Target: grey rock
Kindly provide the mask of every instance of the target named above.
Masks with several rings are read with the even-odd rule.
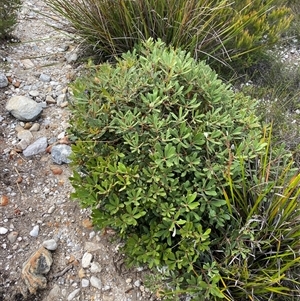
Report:
[[[14,117],[22,121],[32,121],[38,118],[42,111],[42,108],[40,104],[29,98],[24,96],[12,96],[8,101],[6,105],[6,110],[10,112]]]
[[[102,289],[102,283],[100,279],[94,276],[91,276],[90,281],[91,285],[96,288],[100,290]]]
[[[49,75],[42,73],[39,78],[41,81],[46,82],[50,82],[51,81],[51,77]]]
[[[15,231],[11,231],[13,232],[9,233],[7,237],[10,243],[13,243],[17,240],[18,234],[19,233]]]
[[[42,243],[43,247],[44,247],[49,250],[52,251],[56,250],[58,245],[57,246],[57,242],[53,239],[49,239],[51,240],[47,240]]]
[[[79,288],[77,289],[76,289],[71,293],[68,295],[67,300],[67,301],[71,301],[72,300],[77,296],[80,291],[80,288]]]
[[[26,157],[38,154],[45,151],[47,147],[47,139],[46,137],[42,137],[38,139],[33,143],[31,144],[23,151],[23,155]]]
[[[72,151],[70,146],[63,144],[59,144],[61,145],[56,145],[52,147],[51,152],[53,162],[57,163],[55,164],[70,163],[71,161],[69,158],[70,154],[71,156]]]
[[[91,262],[91,261],[93,257],[91,253],[86,252],[86,254],[85,252],[82,258],[82,267],[84,268],[88,268],[90,266]]]
[[[8,229],[3,227],[0,227],[0,234],[3,235],[7,233],[8,231]]]
[[[39,225],[35,225],[32,230],[31,230],[29,234],[31,235],[29,236],[36,237],[37,237],[39,233]]]
[[[3,88],[8,86],[8,81],[6,76],[4,75],[6,74],[0,73],[0,88]]]

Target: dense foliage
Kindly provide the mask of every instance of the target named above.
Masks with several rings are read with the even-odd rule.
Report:
[[[17,21],[17,14],[21,4],[21,0],[1,0],[0,5],[0,40],[6,38],[7,38]]]
[[[136,44],[151,37],[155,39],[160,38],[167,44],[187,50],[195,57],[208,60],[216,65],[232,61],[239,57],[244,57],[240,62],[247,64],[247,59],[250,52],[258,53],[261,48],[265,48],[277,41],[284,30],[289,27],[292,17],[291,11],[286,7],[278,4],[279,0],[241,0],[237,1],[221,0],[164,0],[138,0],[134,1],[128,0],[117,1],[95,0],[47,0],[50,6],[57,12],[69,20],[76,33],[84,39],[85,43],[91,45],[92,49],[103,57],[109,57],[113,55],[119,55],[133,48]]]
[[[299,260],[299,238],[300,232],[298,204],[299,184],[300,179],[283,150],[274,151],[270,149],[270,138],[267,131],[263,131],[254,113],[255,101],[240,94],[236,94],[218,79],[217,75],[204,62],[197,62],[186,52],[165,47],[164,43],[149,40],[136,50],[125,54],[114,65],[89,66],[89,73],[86,78],[79,79],[73,84],[74,98],[70,134],[75,143],[73,147],[73,163],[74,173],[71,180],[75,190],[73,197],[79,199],[82,206],[92,208],[94,224],[102,228],[113,227],[125,241],[125,250],[130,264],[146,264],[161,271],[161,278],[168,283],[163,293],[174,301],[177,295],[187,292],[197,300],[212,300],[222,298],[229,300],[243,300],[247,297],[253,300],[276,300],[276,296],[287,291],[284,285],[292,285],[296,280],[295,273]]]

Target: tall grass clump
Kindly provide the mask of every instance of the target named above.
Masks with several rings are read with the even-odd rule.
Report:
[[[151,37],[155,39],[159,38],[167,44],[183,49],[191,53],[194,57],[202,59],[209,59],[213,62],[225,63],[242,56],[246,57],[250,52],[254,52],[278,41],[281,34],[290,24],[292,16],[291,12],[287,7],[275,5],[273,0],[260,1],[252,0],[231,1],[227,0],[164,0],[119,0],[115,1],[99,0],[47,0],[48,4],[57,12],[69,21],[77,34],[99,54],[103,57],[118,55],[133,49],[134,45]]]
[[[73,174],[71,181],[75,189],[72,197],[79,200],[82,206],[91,208],[94,225],[102,229],[106,227],[113,228],[124,242],[124,251],[129,265],[145,265],[152,269],[160,280],[157,294],[168,300],[179,300],[183,294],[191,296],[191,300],[276,300],[290,290],[294,292],[298,282],[300,223],[298,201],[300,176],[294,168],[289,155],[282,149],[272,149],[270,134],[260,124],[255,112],[256,101],[241,94],[236,94],[231,87],[222,83],[215,72],[203,62],[196,62],[188,52],[168,47],[160,40],[155,42],[150,39],[133,51],[122,55],[113,66],[107,63],[97,66],[89,65],[87,76],[76,81],[72,87],[74,95],[70,125],[70,138],[74,141],[72,158]]]
[[[0,5],[0,40],[2,40],[9,37],[9,35],[16,24],[17,22],[17,15],[21,4],[21,0],[1,0]]]
[[[299,292],[300,284],[299,270],[300,264],[300,209],[299,205],[300,185],[300,172],[295,166],[291,154],[283,148],[272,149],[271,136],[271,130],[265,130],[262,140],[265,144],[264,152],[250,159],[248,153],[239,146],[233,150],[229,157],[239,159],[234,163],[230,161],[226,174],[229,186],[224,188],[224,193],[232,219],[225,231],[223,236],[217,241],[216,256],[222,275],[222,283],[225,290],[225,294],[229,300],[298,300],[300,296]],[[233,180],[231,168],[231,164],[236,164],[240,166],[242,170],[239,181]]]

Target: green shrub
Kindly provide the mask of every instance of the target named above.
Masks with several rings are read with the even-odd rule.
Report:
[[[17,21],[17,14],[21,4],[21,0],[1,0],[0,7],[0,40],[8,37]]]
[[[265,151],[266,143],[262,136],[262,130],[254,113],[255,102],[241,94],[235,94],[230,86],[226,86],[204,62],[197,62],[186,52],[165,47],[161,41],[148,40],[137,50],[124,54],[115,65],[105,64],[90,67],[86,78],[79,79],[73,84],[74,100],[72,108],[70,135],[75,142],[73,149],[73,165],[74,171],[71,181],[75,189],[72,197],[80,200],[82,206],[92,208],[94,223],[101,228],[113,227],[125,241],[125,250],[130,264],[146,264],[150,267],[164,267],[176,281],[173,288],[180,291],[200,292],[208,300],[224,296],[226,288],[220,290],[221,274],[217,255],[223,256],[218,249],[218,244],[226,229],[235,224],[231,221],[231,209],[224,196],[224,189],[243,181],[244,165],[240,163],[240,156],[232,156],[232,149],[236,149],[240,154],[245,154],[245,163]],[[237,252],[238,246],[231,251]]]
[[[241,0],[237,1],[221,0],[214,1],[210,0],[138,0],[134,1],[130,0],[111,1],[101,0],[71,0],[72,6],[69,0],[47,0],[48,4],[57,12],[70,21],[71,25],[80,36],[97,52],[104,56],[119,55],[133,48],[136,44],[151,37],[155,39],[160,38],[167,44],[189,51],[195,57],[202,59],[209,59],[216,65],[230,61],[243,55],[243,65],[249,62],[245,59],[251,51],[257,52],[264,47],[268,47],[279,39],[281,33],[289,26],[292,16],[289,8],[273,5],[275,0]]]

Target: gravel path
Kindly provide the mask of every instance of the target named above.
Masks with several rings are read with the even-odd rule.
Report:
[[[15,35],[21,42],[0,46],[1,61],[0,66],[0,103],[0,287],[0,301],[26,300],[47,301],[66,300],[123,301],[156,300],[143,284],[143,277],[147,271],[140,269],[128,270],[124,268],[123,257],[117,252],[120,246],[117,242],[109,243],[112,233],[104,234],[94,229],[91,223],[88,211],[79,208],[78,204],[69,199],[72,188],[68,179],[71,174],[68,164],[64,164],[63,152],[70,150],[65,132],[68,125],[68,83],[80,73],[80,67],[75,68],[73,63],[77,60],[77,46],[68,36],[54,30],[50,25],[59,25],[60,21],[41,0],[24,0],[20,21],[15,31]],[[28,117],[32,112],[31,104],[36,111],[33,116]],[[26,104],[23,108],[19,103]]]

